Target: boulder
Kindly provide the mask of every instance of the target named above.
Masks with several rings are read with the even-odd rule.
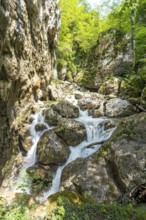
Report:
[[[106,116],[115,117],[119,117],[128,116],[135,113],[134,107],[127,101],[120,98],[112,98],[114,99],[109,99],[111,100],[107,101],[106,105],[105,109],[106,108],[105,112]]]
[[[47,125],[43,123],[37,123],[35,126],[35,131],[38,132],[42,132],[47,129]]]
[[[55,132],[67,145],[71,146],[75,146],[81,143],[86,137],[86,133],[85,126],[80,122],[76,121],[72,119],[62,119],[59,123],[55,130]]]
[[[61,181],[61,190],[69,190],[80,193],[80,194],[93,196],[98,202],[105,202],[114,201],[126,194],[132,189],[139,186],[145,184],[146,175],[145,168],[146,142],[146,113],[141,113],[125,118],[124,121],[119,122],[119,124],[108,141],[105,142],[98,152],[97,152],[85,159],[79,158],[66,166],[63,171]],[[129,201],[131,201],[130,194],[129,194]]]
[[[90,196],[95,200],[99,202],[108,202],[113,200],[120,195],[120,193],[113,181],[109,176],[106,167],[106,163],[104,159],[97,161],[97,157],[96,153],[85,159],[79,158],[76,160],[67,165],[64,169],[62,173],[61,184],[61,190],[67,190],[84,195],[85,196]]]
[[[114,180],[118,187],[121,191],[126,192],[130,189],[139,185],[145,183],[146,176],[145,167],[146,144],[146,135],[145,137],[146,129],[146,113],[139,113],[141,114],[134,115],[129,118],[125,119],[125,121],[120,123],[117,128],[114,132],[111,138],[111,147],[109,152],[107,156],[106,157],[106,161],[109,172],[111,176]]]
[[[52,109],[62,116],[62,117],[69,118],[75,118],[79,117],[79,111],[78,107],[75,106],[70,103],[71,102],[66,101],[62,101],[57,104],[52,106]]]
[[[53,107],[49,107],[49,108],[43,110],[44,119],[45,123],[48,123],[46,124],[54,126],[58,124],[58,123],[61,119],[62,118],[61,115],[60,115],[55,111],[51,108]]]
[[[88,93],[84,93],[84,97],[78,100],[78,104],[80,108],[84,110],[85,109],[98,109],[100,107],[101,103],[104,99],[104,96],[101,94],[95,93],[91,93],[92,92]]]
[[[41,136],[39,141],[37,145],[37,158],[39,163],[45,165],[59,165],[65,163],[65,162],[67,159],[69,154],[69,150],[59,137],[53,132],[55,131],[49,130],[47,131],[45,131],[42,136]]]

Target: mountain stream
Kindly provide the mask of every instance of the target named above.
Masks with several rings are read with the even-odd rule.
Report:
[[[61,175],[63,170],[66,165],[75,160],[78,158],[85,158],[96,152],[101,146],[101,144],[95,144],[93,143],[100,142],[107,140],[111,135],[114,129],[115,128],[111,128],[106,130],[104,128],[105,123],[110,119],[104,118],[106,117],[92,118],[94,117],[88,115],[88,111],[81,111],[80,109],[80,114],[79,118],[74,119],[84,124],[86,129],[86,136],[87,136],[86,140],[85,140],[75,147],[70,147],[70,154],[65,164],[62,165],[58,167],[53,179],[52,184],[52,186],[45,192],[43,194],[39,199],[41,203],[45,201],[49,196],[59,191],[60,185]],[[36,163],[37,161],[36,154],[37,144],[42,134],[47,130],[53,129],[53,127],[51,127],[44,122],[44,118],[41,112],[34,114],[34,118],[30,128],[33,143],[31,148],[29,151],[21,168],[20,174],[17,178],[15,189],[16,192],[21,192],[25,190],[25,192],[30,193],[31,193],[30,188],[31,181],[28,174],[27,175],[26,169],[30,167]],[[42,132],[36,132],[35,127],[38,123],[43,123],[46,127],[46,129]],[[26,186],[25,187],[24,180],[25,179]],[[92,145],[92,148],[87,146]],[[21,187],[23,184],[23,190]]]

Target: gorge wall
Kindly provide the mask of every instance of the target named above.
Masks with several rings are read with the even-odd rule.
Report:
[[[56,3],[52,0],[11,0],[13,1],[5,0],[0,0],[0,78],[0,125],[0,153],[1,157],[0,164],[0,184],[4,176],[8,166],[11,166],[11,161],[13,160],[13,156],[18,152],[18,136],[17,132],[19,128],[16,124],[16,118],[21,115],[23,116],[22,110],[27,112],[33,102],[40,100],[46,100],[48,95],[48,87],[54,67],[55,57],[55,50],[57,39],[57,34],[59,26],[59,22],[60,12]]]

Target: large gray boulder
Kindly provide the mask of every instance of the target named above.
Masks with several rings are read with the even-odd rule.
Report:
[[[72,119],[62,119],[59,123],[55,130],[56,134],[68,145],[71,146],[75,146],[81,143],[86,137],[86,133],[85,126],[80,122],[76,121]]]
[[[52,109],[62,116],[62,117],[67,118],[75,118],[79,117],[79,111],[78,107],[75,106],[70,103],[71,102],[66,101],[62,101],[57,104],[52,106]]]
[[[111,100],[107,101],[106,105],[105,109],[106,108],[105,114],[107,115],[105,116],[115,117],[119,117],[128,116],[135,113],[134,107],[126,100],[124,100],[120,98],[112,98],[114,99],[109,99]]]
[[[108,202],[113,200],[120,195],[120,192],[114,183],[114,182],[109,176],[106,167],[106,163],[104,159],[100,160],[97,160],[97,155],[96,153],[85,159],[81,158],[79,158],[66,166],[63,171],[61,181],[61,189],[62,191],[67,190],[87,196],[91,196],[91,197],[99,202]]]
[[[37,158],[39,163],[44,165],[48,165],[52,164],[59,165],[65,163],[65,162],[67,159],[69,154],[69,150],[59,137],[53,132],[55,131],[49,130],[45,132],[44,132],[39,141],[37,145]]]

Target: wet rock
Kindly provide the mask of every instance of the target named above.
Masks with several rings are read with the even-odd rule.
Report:
[[[49,125],[53,125],[51,126],[57,125],[60,120],[61,120],[62,116],[57,113],[57,111],[55,111],[51,108],[53,107],[50,107],[48,108],[44,110],[43,109],[44,121]]]
[[[35,131],[38,132],[42,132],[47,129],[47,125],[46,125],[43,123],[37,123],[35,126]]]
[[[59,137],[53,131],[49,130],[51,131],[45,131],[42,136],[41,136],[39,141],[37,145],[37,158],[39,163],[45,165],[59,165],[65,163],[65,162],[67,159],[69,154],[69,150]]]
[[[59,123],[55,130],[55,133],[69,146],[75,146],[79,144],[84,140],[85,140],[86,136],[86,131],[84,125],[80,122],[76,121],[72,119],[62,119]]]
[[[105,130],[116,127],[117,123],[118,125],[118,120],[107,120],[106,122],[105,120],[104,127]]]
[[[20,143],[19,144],[19,149],[21,150],[19,151],[23,150],[21,149],[20,148],[24,148],[27,152],[31,147],[32,145],[32,139],[30,129],[30,125],[26,124],[24,126],[23,124],[23,128],[22,126],[19,132],[19,136],[21,139],[21,144]],[[23,145],[21,147],[20,145],[21,145]]]
[[[103,116],[102,110],[101,112],[99,109],[92,109],[94,110],[89,110],[89,115],[90,115],[94,118],[100,117]]]
[[[52,109],[62,116],[62,117],[69,118],[75,118],[79,117],[79,111],[78,107],[75,106],[70,103],[71,102],[66,101],[62,101],[57,104],[52,106]]]
[[[121,98],[112,98],[114,99],[109,99],[111,100],[107,101],[106,106],[106,110],[105,114],[108,116],[113,117],[119,117],[128,116],[135,113],[135,111],[133,107],[128,101],[120,99]]]

